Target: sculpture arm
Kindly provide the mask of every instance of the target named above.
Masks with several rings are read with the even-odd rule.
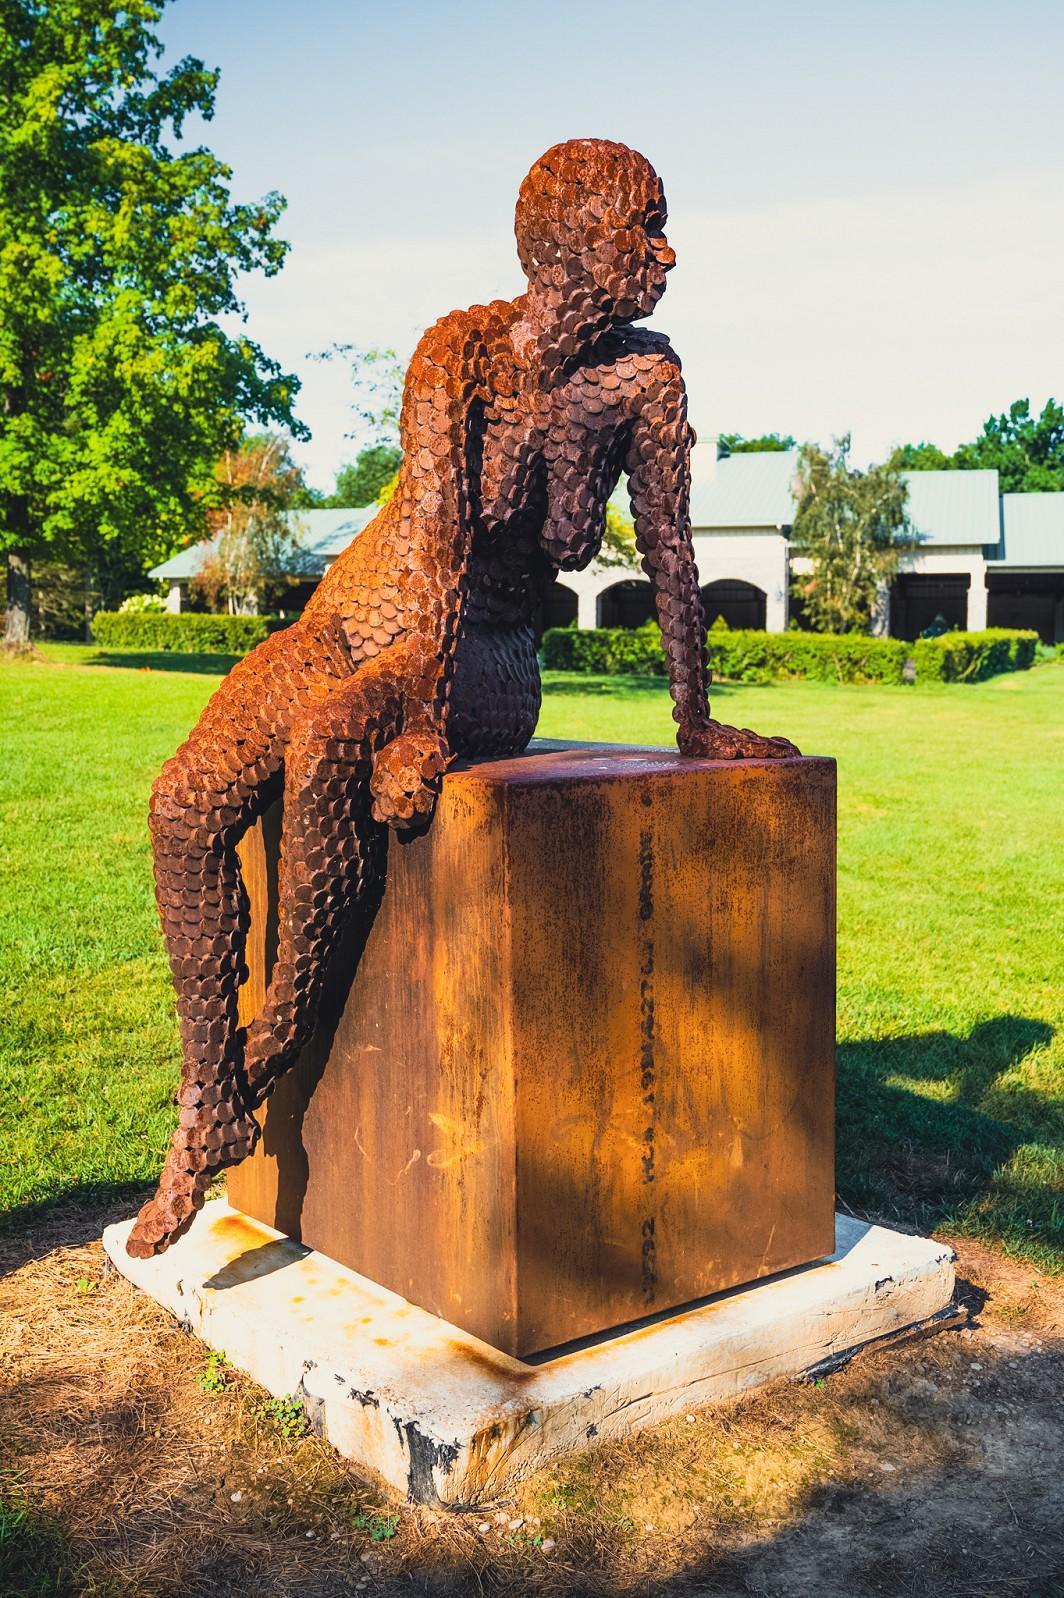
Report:
[[[709,671],[700,593],[690,527],[690,451],[694,436],[687,419],[686,393],[678,361],[671,354],[655,361],[646,375],[631,428],[626,460],[637,547],[642,557],[642,566],[653,585],[680,747],[685,752],[695,752],[699,731],[710,725],[708,694]]]
[[[687,420],[686,394],[677,357],[665,348],[654,360],[641,362],[644,376],[631,429],[626,462],[637,544],[645,572],[652,582],[670,684],[678,746],[685,755],[718,759],[787,757],[800,752],[787,739],[764,737],[746,729],[737,729],[712,720],[709,707],[709,668],[703,614],[690,525],[690,450],[695,438]]]
[[[401,423],[403,462],[394,497],[406,616],[404,647],[406,670],[402,732],[421,736],[435,734],[445,743],[447,711],[471,539],[471,516],[467,470],[467,431],[469,406],[468,333],[454,315],[427,331],[412,359],[405,384]]]

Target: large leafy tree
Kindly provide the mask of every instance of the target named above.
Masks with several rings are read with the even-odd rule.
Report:
[[[1029,398],[1015,401],[1006,412],[986,419],[979,437],[962,445],[951,455],[927,442],[903,446],[897,454],[901,465],[908,470],[993,468],[998,471],[1002,490],[1006,492],[1064,491],[1064,408],[1050,397],[1040,414],[1032,414]]]
[[[798,503],[791,538],[792,549],[801,562],[792,586],[813,629],[825,632],[867,631],[872,623],[879,594],[895,577],[901,554],[916,543],[906,512],[907,487],[897,458],[861,473],[849,464],[850,436],[835,439],[830,451],[812,443],[801,446],[796,485]]]
[[[402,452],[397,443],[379,442],[367,446],[360,450],[355,460],[344,465],[336,474],[334,491],[324,502],[327,506],[339,508],[349,507],[356,508],[373,504],[382,488],[394,478],[402,459]]]
[[[297,385],[250,340],[224,332],[219,319],[242,308],[235,286],[238,272],[279,270],[288,247],[273,234],[285,202],[274,193],[251,205],[230,198],[230,170],[207,149],[181,147],[182,127],[191,113],[212,116],[218,74],[191,57],[164,73],[156,69],[161,48],[152,30],[167,0],[0,0],[0,549],[6,552],[8,578],[7,641],[18,644],[29,636],[32,561],[44,558],[92,566],[102,552],[133,554],[147,564],[197,533],[225,488],[214,475],[215,462],[239,440],[246,420],[303,432],[290,413]]]

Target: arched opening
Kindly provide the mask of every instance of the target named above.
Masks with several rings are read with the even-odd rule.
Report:
[[[924,630],[937,624],[962,631],[967,625],[969,575],[964,573],[952,574],[900,574],[891,589],[889,630],[892,637],[910,641],[917,639]]]
[[[578,613],[578,596],[573,590],[555,579],[545,590],[543,601],[542,620],[543,630],[565,627],[575,624]]]
[[[597,618],[599,627],[639,628],[648,621],[656,619],[656,612],[653,587],[649,582],[641,580],[623,580],[612,585],[600,593],[597,604]]]
[[[705,585],[701,590],[705,624],[708,628],[721,616],[729,628],[765,630],[767,593],[757,586],[741,580],[718,580]]]

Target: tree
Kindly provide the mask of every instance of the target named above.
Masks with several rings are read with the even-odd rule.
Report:
[[[792,549],[807,568],[794,578],[793,588],[815,630],[827,632],[869,631],[880,592],[896,576],[900,555],[916,543],[906,512],[907,488],[896,458],[862,473],[849,466],[850,436],[834,440],[829,452],[812,443],[801,446],[796,484],[798,502],[791,539]]]
[[[382,442],[362,448],[354,461],[343,466],[336,476],[334,492],[325,500],[329,506],[358,508],[374,503],[380,491],[395,475],[402,459],[402,452],[398,445]]]
[[[313,358],[323,361],[339,359],[348,361],[354,393],[351,406],[359,423],[346,437],[364,440],[367,446],[384,444],[398,447],[399,425],[406,365],[393,348],[336,343]]]
[[[717,445],[718,460],[736,453],[753,452],[784,452],[794,448],[796,441],[791,435],[782,435],[778,433],[770,433],[746,440],[740,433],[718,434]]]
[[[253,435],[244,439],[238,448],[226,450],[216,469],[225,505],[211,514],[210,524],[215,536],[194,583],[214,606],[221,601],[230,614],[258,614],[263,608],[267,590],[290,579],[299,538],[298,518],[291,511],[302,487],[302,472],[291,459],[289,440],[281,435]]]
[[[233,203],[229,169],[204,147],[178,150],[186,117],[212,116],[218,75],[190,56],[162,75],[154,67],[162,49],[152,31],[167,0],[0,0],[0,540],[8,571],[7,641],[18,646],[29,637],[32,561],[43,558],[94,568],[99,557],[159,560],[200,530],[219,490],[213,465],[241,436],[245,419],[306,434],[290,412],[298,385],[247,338],[224,333],[218,319],[244,310],[235,288],[237,273],[279,271],[288,247],[273,234],[285,202],[275,193],[254,204]]]
[[[630,517],[608,503],[606,513],[606,526],[601,546],[597,558],[597,565],[608,568],[622,567],[636,569],[640,563],[635,538],[634,523]]]
[[[911,470],[992,468],[998,470],[1002,492],[1043,492],[1064,491],[1064,408],[1052,398],[1048,399],[1040,414],[1032,415],[1029,398],[1014,401],[1008,411],[985,421],[980,435],[970,443],[963,444],[950,456],[929,443],[903,446],[897,454],[902,466]]]

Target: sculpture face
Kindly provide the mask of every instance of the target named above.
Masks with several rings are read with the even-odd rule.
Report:
[[[666,206],[661,182],[650,163],[636,152],[605,140],[574,140],[554,147],[536,162],[521,187],[515,223],[519,257],[532,288],[550,302],[591,320],[624,323],[650,315],[664,292],[667,273],[675,263],[675,255],[664,236]]]

